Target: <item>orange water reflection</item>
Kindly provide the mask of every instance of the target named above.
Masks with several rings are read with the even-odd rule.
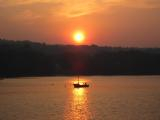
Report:
[[[86,88],[71,88],[70,91],[69,98],[66,105],[65,116],[65,120],[86,120],[91,119],[91,114],[89,110],[88,101],[89,103],[88,99],[88,95],[87,97],[88,91],[88,89]]]
[[[79,81],[79,83],[83,83],[88,82],[86,83],[91,82],[89,80],[80,78]],[[70,84],[77,83],[78,83],[78,80],[76,79],[74,80],[69,81],[72,83]]]

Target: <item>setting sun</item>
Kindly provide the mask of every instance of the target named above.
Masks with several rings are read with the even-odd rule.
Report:
[[[77,31],[79,32],[75,32],[73,35],[73,38],[75,42],[79,44],[83,43],[85,39],[85,35],[82,31]]]

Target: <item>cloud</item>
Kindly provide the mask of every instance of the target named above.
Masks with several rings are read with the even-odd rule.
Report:
[[[156,8],[160,7],[160,1],[158,0],[124,0],[124,5],[129,7],[142,8]]]
[[[0,0],[0,5],[4,7],[11,6],[15,6],[24,5],[38,3],[51,3],[51,0]]]
[[[37,2],[32,2],[33,3],[29,2],[24,4],[23,5],[20,1],[19,4],[13,5],[8,5],[10,6],[4,5],[5,6],[0,6],[0,17],[4,19],[7,19],[11,21],[23,21],[27,22],[27,21],[31,22],[29,21],[35,22],[33,21],[42,18],[40,19],[44,18],[43,19],[54,16],[61,7],[63,5],[60,3],[53,3],[47,2],[49,3],[45,2],[46,3],[42,2],[38,2],[39,1],[37,0]]]
[[[158,0],[75,0],[77,1],[73,0],[0,0],[0,9],[4,8],[8,9],[12,11],[13,10],[21,9],[21,11],[25,11],[29,9],[34,13],[40,14],[46,16],[45,14],[50,14],[60,16],[73,17],[77,17],[94,13],[95,12],[100,12],[103,10],[113,6],[122,6],[140,8],[151,8],[160,7],[160,1]],[[2,14],[1,11],[0,13]],[[16,14],[18,13],[17,11]]]

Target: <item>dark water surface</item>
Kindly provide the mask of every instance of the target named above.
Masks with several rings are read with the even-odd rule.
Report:
[[[81,77],[81,81],[86,81],[90,84],[90,88],[73,89],[72,83],[77,79],[74,77],[46,77],[24,78],[10,79],[0,80],[0,120],[160,120],[160,76],[118,76],[102,77],[104,76],[86,77]]]

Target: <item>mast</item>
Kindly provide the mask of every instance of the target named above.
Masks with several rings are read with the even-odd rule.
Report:
[[[78,85],[79,83],[79,74],[78,76]]]

